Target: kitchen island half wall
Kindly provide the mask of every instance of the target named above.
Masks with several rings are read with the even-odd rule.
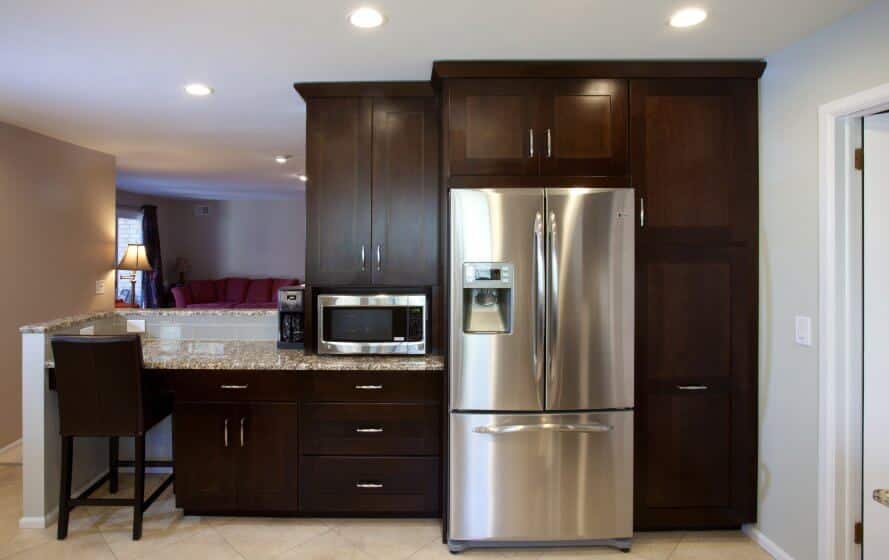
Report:
[[[60,458],[57,409],[50,338],[57,334],[119,334],[131,329],[142,330],[145,373],[175,394],[177,502],[191,513],[248,513],[412,515],[437,515],[440,508],[440,443],[443,357],[435,355],[407,357],[322,357],[276,348],[277,316],[273,310],[136,311],[122,310],[74,317],[23,327],[24,444],[23,527],[45,527],[54,521],[57,509]],[[107,440],[95,439],[77,440],[73,489],[85,487],[107,471]],[[172,457],[172,428],[169,419],[148,433],[148,458],[164,460]],[[218,442],[221,449],[197,447],[201,441]],[[207,470],[207,465],[226,465],[224,469]],[[127,458],[127,449],[122,445],[121,458]],[[304,474],[307,485],[297,487]],[[228,434],[231,447],[223,447]],[[373,474],[373,480],[356,479]],[[230,434],[221,432],[230,423]],[[210,481],[214,488],[200,487]]]

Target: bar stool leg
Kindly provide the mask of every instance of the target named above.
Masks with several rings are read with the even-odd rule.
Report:
[[[111,494],[116,494],[119,487],[119,467],[118,463],[119,451],[119,439],[116,435],[109,438],[109,489]]]
[[[69,503],[71,490],[73,463],[73,436],[63,436],[61,440],[61,459],[62,461],[61,468],[58,525],[57,539],[63,540],[67,537],[68,531],[70,507]]]
[[[133,540],[141,540],[144,505],[145,454],[145,435],[141,434],[135,437],[135,472],[134,511]]]

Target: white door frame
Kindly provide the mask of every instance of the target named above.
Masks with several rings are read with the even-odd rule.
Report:
[[[819,106],[819,371],[818,560],[854,560],[857,548],[853,543],[853,521],[860,512],[861,418],[862,357],[861,352],[862,245],[861,234],[861,175],[853,170],[851,149],[856,129],[860,135],[860,123],[851,122],[850,117],[858,117],[889,109],[889,83]]]

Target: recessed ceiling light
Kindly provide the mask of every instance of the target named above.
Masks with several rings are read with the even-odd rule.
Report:
[[[349,21],[353,26],[361,28],[374,28],[383,24],[385,20],[384,16],[377,10],[369,7],[362,7],[349,14]]]
[[[185,86],[185,91],[189,94],[195,96],[206,96],[212,94],[214,90],[210,87],[204,84],[200,83],[192,83]]]
[[[287,155],[279,155],[275,157],[275,161],[280,164],[285,164],[293,156]]]
[[[298,175],[297,178],[299,180],[302,182],[307,182],[308,178],[306,175]]]
[[[682,9],[674,13],[670,18],[669,23],[672,27],[681,28],[691,27],[699,24],[707,19],[707,12],[700,8],[691,7]]]

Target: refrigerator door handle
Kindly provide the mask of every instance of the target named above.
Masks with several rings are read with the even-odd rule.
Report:
[[[558,379],[553,367],[553,356],[558,343],[559,295],[559,268],[557,246],[557,225],[555,212],[549,211],[548,242],[549,259],[548,268],[548,299],[546,313],[548,317],[546,324],[546,372],[548,377],[547,384],[547,401],[550,401],[550,393],[554,397],[559,391]]]
[[[524,424],[480,426],[473,429],[473,433],[495,435],[516,433],[535,432],[545,431],[550,432],[600,433],[611,432],[614,428],[613,426],[599,423],[587,424],[569,424],[547,423],[542,423],[538,424]]]
[[[544,341],[545,325],[545,248],[543,217],[540,212],[536,212],[534,227],[534,253],[532,261],[533,267],[533,286],[532,290],[533,328],[532,361],[534,374],[538,389],[538,397],[541,408],[545,405],[542,393],[544,385],[545,355]]]

